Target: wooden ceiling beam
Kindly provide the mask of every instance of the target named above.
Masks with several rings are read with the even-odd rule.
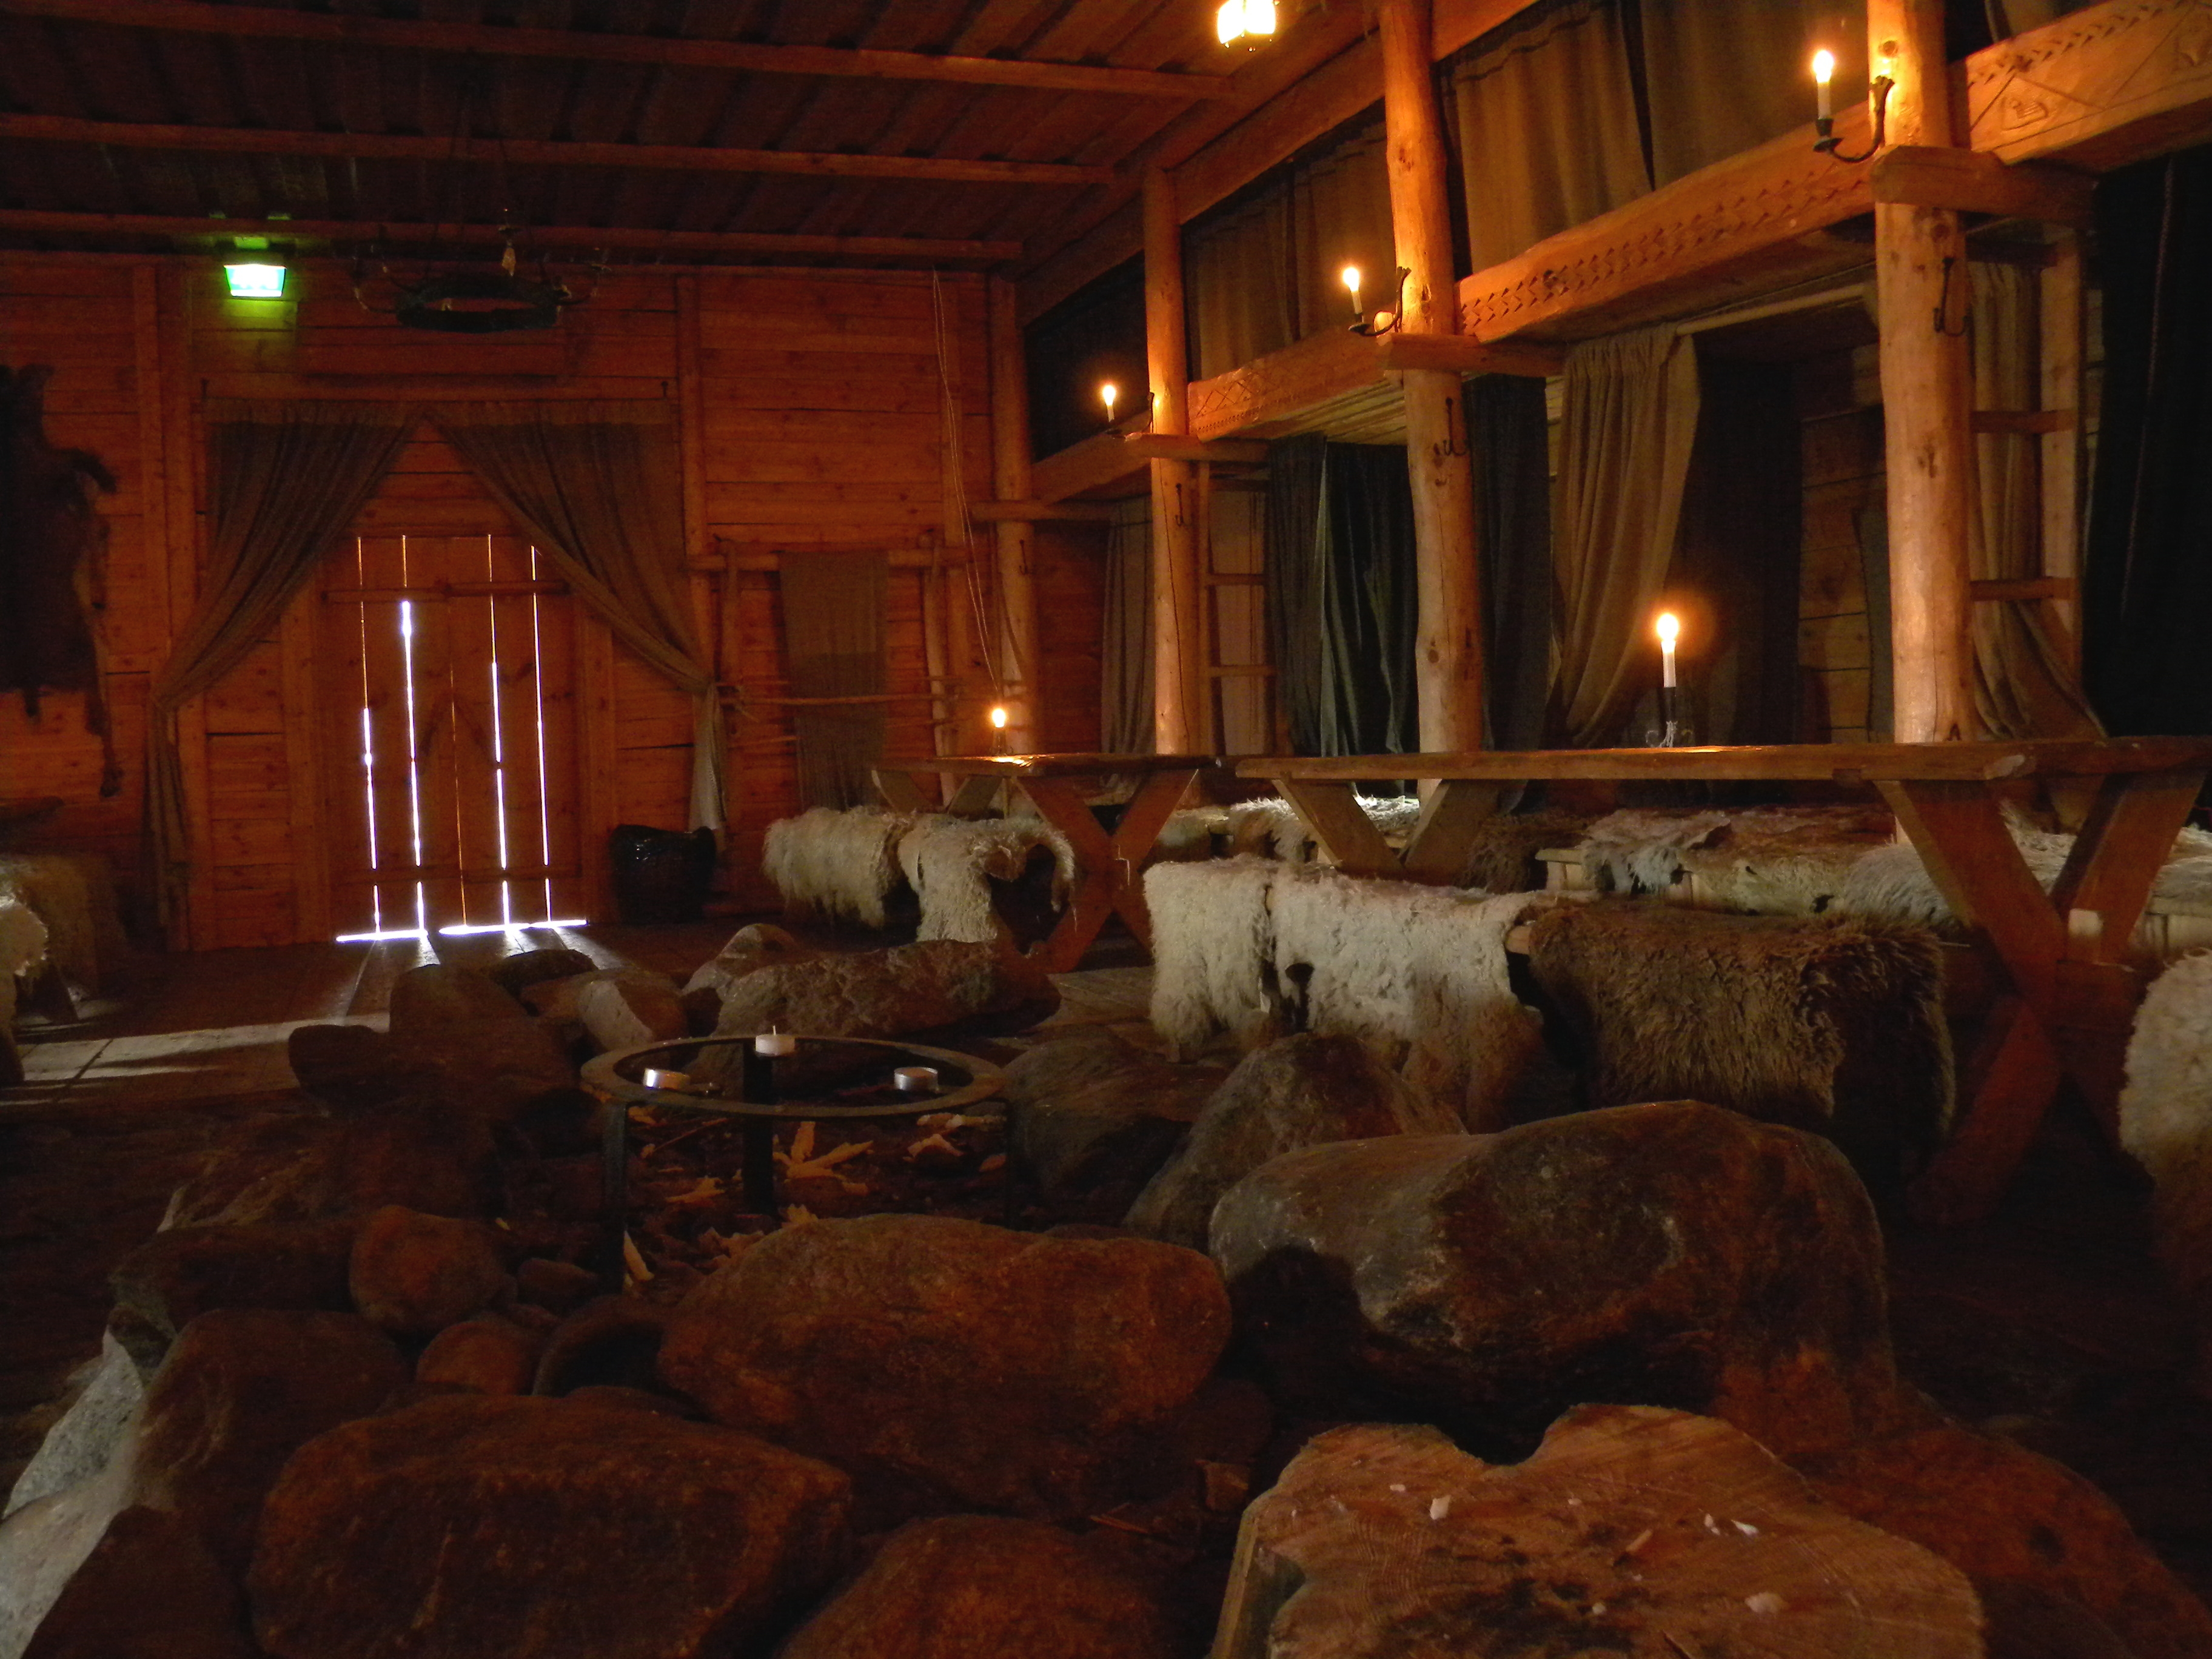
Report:
[[[1021,243],[999,240],[658,230],[645,228],[531,226],[526,234],[529,245],[570,249],[843,258],[860,259],[1000,263],[1020,257]],[[63,235],[225,238],[240,235],[345,243],[415,241],[494,246],[504,240],[501,228],[489,225],[421,224],[340,221],[87,213],[0,208],[0,232]]]
[[[827,77],[932,81],[1190,101],[1231,98],[1229,77],[1003,58],[405,20],[343,13],[309,12],[266,5],[207,3],[205,0],[0,0],[0,12],[147,29],[493,57],[530,57]]]
[[[1115,174],[1109,167],[927,157],[519,139],[498,141],[410,135],[277,131],[105,121],[37,114],[0,114],[0,138],[176,151],[441,161],[453,158],[484,163],[786,174],[821,178],[848,177],[1070,186],[1111,181]]]
[[[1121,162],[1121,179],[1074,208],[1060,222],[1026,239],[1044,258],[1022,281],[1021,307],[1024,320],[1033,318],[1139,251],[1133,220],[1112,218],[1135,194],[1146,165],[1163,166],[1175,174],[1178,210],[1186,222],[1382,99],[1380,55],[1366,35],[1365,8],[1354,8],[1300,25],[1230,80],[1239,94],[1234,100],[1185,112],[1139,152]],[[1432,52],[1439,61],[1525,10],[1535,0],[1434,0]]]

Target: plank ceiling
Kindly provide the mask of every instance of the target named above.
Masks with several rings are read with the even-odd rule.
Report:
[[[1242,112],[1230,74],[1255,61],[1212,39],[1211,0],[0,0],[0,246],[155,251],[206,247],[194,221],[285,216],[303,222],[302,252],[380,234],[391,248],[422,247],[516,214],[541,245],[579,248],[603,237],[616,261],[845,258],[858,263],[1036,262],[1084,228],[1129,183],[1129,167],[1199,122],[1217,131]]]

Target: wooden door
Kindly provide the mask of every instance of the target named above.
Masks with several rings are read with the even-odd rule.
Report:
[[[362,535],[328,562],[318,623],[318,688],[327,732],[331,887],[338,938],[386,938],[548,925],[584,916],[578,813],[574,602],[539,551],[515,535]]]

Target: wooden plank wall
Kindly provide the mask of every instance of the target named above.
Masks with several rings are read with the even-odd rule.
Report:
[[[1868,594],[1860,531],[1862,514],[1884,501],[1886,478],[1880,387],[1873,346],[1809,359],[1797,369],[1798,398],[1802,427],[1803,516],[1800,592],[1799,659],[1803,703],[1798,736],[1802,740],[1845,743],[1869,741],[1872,660]]]
[[[873,544],[908,550],[943,544],[945,489],[935,319],[929,278],[910,273],[714,272],[628,275],[608,283],[552,337],[426,337],[362,311],[337,264],[297,267],[285,301],[231,301],[217,270],[192,261],[0,255],[0,359],[55,363],[51,436],[101,453],[125,486],[104,508],[111,520],[110,686],[123,738],[125,790],[111,802],[97,799],[98,744],[82,732],[82,698],[52,696],[35,723],[13,702],[0,711],[0,773],[7,795],[57,793],[70,803],[41,842],[107,852],[127,874],[139,856],[147,685],[192,605],[201,575],[205,405],[210,398],[658,398],[682,405],[687,434],[684,489],[700,631],[753,711],[732,733],[732,877],[739,898],[759,902],[758,838],[768,823],[798,807],[784,684],[775,582],[769,572],[725,567],[717,550]],[[188,793],[207,855],[197,871],[190,943],[203,949],[326,937],[328,896],[318,886],[322,799],[307,594],[277,632],[183,721]],[[690,706],[591,624],[578,671],[590,824],[684,824],[690,778]],[[1101,571],[1090,526],[1064,526],[1038,538],[1047,593],[1047,732],[1054,747],[1095,744]],[[478,534],[512,527],[448,446],[424,429],[361,518],[362,533]],[[981,283],[954,276],[943,282],[952,319],[950,375],[961,413],[961,478],[975,500],[989,495],[989,411]],[[921,571],[891,572],[888,748],[914,753],[931,745]]]

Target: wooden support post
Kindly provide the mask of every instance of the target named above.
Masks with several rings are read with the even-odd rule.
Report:
[[[1972,284],[1959,212],[1945,208],[1877,202],[1875,211],[1877,283],[1881,324],[1880,361],[1885,423],[1896,739],[1901,742],[1942,741],[1975,735],[1970,683],[1968,527],[1972,490],[1972,385],[1966,331]],[[1895,145],[1942,146],[1954,143],[1941,0],[1868,0],[1869,55],[1878,74],[1885,64],[1895,85],[1889,94],[1887,139]]]
[[[1419,612],[1416,661],[1420,747],[1430,751],[1469,751],[1484,745],[1483,675],[1473,471],[1462,379],[1456,370],[1415,368],[1402,371],[1408,460],[1415,530]],[[1401,330],[1408,335],[1456,335],[1458,318],[1443,134],[1432,82],[1431,0],[1380,0],[1377,9],[1382,47],[1388,173],[1398,264],[1407,270]]]
[[[1155,750],[1166,754],[1200,752],[1212,747],[1205,693],[1201,624],[1201,524],[1193,462],[1156,458],[1149,463],[1152,495],[1152,609],[1155,674]],[[1146,337],[1152,433],[1176,436],[1188,434],[1188,363],[1180,228],[1172,181],[1165,172],[1154,167],[1146,173],[1143,198]]]
[[[1037,606],[1034,580],[1034,529],[1030,522],[1003,519],[994,525],[1001,613],[999,653],[1000,673],[1010,714],[1005,739],[1013,753],[1032,752],[1040,748],[1041,689]],[[990,382],[994,495],[1001,502],[1020,502],[1030,498],[1031,458],[1024,366],[1015,286],[1006,278],[994,276],[989,281]]]

